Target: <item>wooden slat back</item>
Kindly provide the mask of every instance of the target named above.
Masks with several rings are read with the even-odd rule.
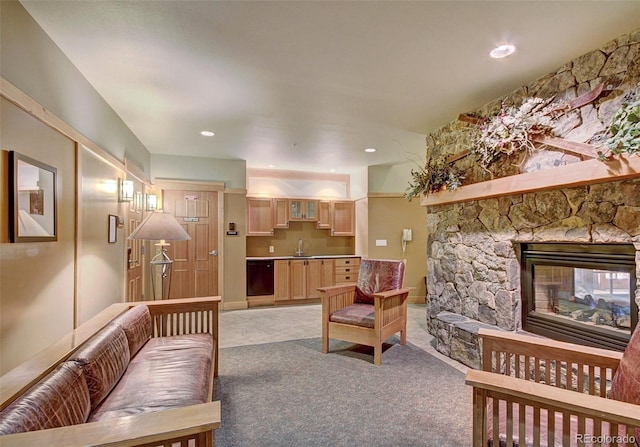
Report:
[[[533,381],[557,387],[606,397],[608,384],[616,372],[622,353],[601,349],[581,346],[575,350],[576,346],[543,338],[490,330],[480,329],[479,334],[482,338],[482,366],[483,370]]]

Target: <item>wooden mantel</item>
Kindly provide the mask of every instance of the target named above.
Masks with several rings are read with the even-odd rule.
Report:
[[[463,186],[455,190],[447,190],[422,196],[420,200],[421,206],[433,206],[506,196],[516,194],[573,187],[640,177],[640,156],[621,156],[615,156],[605,162],[594,159],[543,170],[505,177]]]

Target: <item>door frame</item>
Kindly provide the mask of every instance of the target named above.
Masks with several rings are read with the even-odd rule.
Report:
[[[217,229],[218,263],[217,268],[218,276],[217,280],[218,288],[217,295],[221,296],[224,289],[224,258],[225,254],[224,249],[224,200],[225,182],[180,180],[172,179],[156,178],[154,185],[159,191],[165,190],[187,190],[205,192],[217,192],[217,213],[216,217],[218,222]],[[158,209],[163,209],[164,203],[159,201]]]

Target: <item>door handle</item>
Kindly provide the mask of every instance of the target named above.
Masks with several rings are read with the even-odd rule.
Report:
[[[213,250],[209,252],[209,255],[214,256],[218,256],[218,252],[217,250]]]

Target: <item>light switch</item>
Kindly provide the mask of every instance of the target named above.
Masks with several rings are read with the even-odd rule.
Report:
[[[374,245],[379,246],[387,246],[387,240],[375,240],[376,244]]]
[[[270,245],[269,248],[269,253],[274,253],[274,246]]]

